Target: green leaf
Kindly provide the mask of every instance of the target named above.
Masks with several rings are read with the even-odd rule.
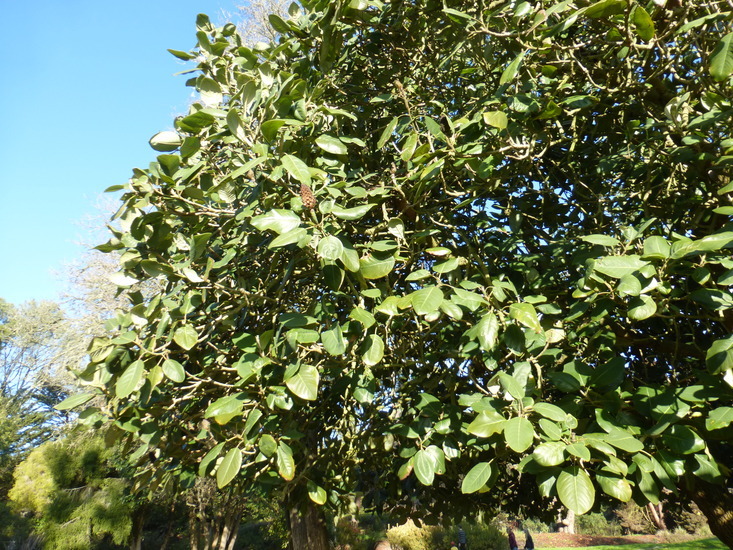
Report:
[[[644,251],[643,258],[647,259],[665,259],[669,258],[671,246],[667,240],[660,236],[651,236],[644,240],[643,249]]]
[[[273,436],[269,434],[263,434],[260,438],[258,442],[258,447],[260,451],[264,456],[269,457],[273,456],[277,452],[278,446],[277,442]]]
[[[620,245],[620,241],[613,237],[605,235],[599,234],[594,234],[581,237],[581,240],[592,244],[596,244],[612,248]]]
[[[312,183],[309,167],[300,159],[294,155],[286,154],[281,159],[282,165],[289,174],[300,183],[310,186]]]
[[[640,441],[634,438],[632,434],[619,428],[612,427],[609,432],[604,438],[606,442],[619,449],[632,453],[638,452],[644,449],[644,445]]]
[[[538,402],[533,405],[532,409],[539,414],[544,417],[557,422],[563,422],[566,417],[566,412],[560,407],[550,403]]]
[[[507,116],[504,112],[500,111],[489,111],[483,113],[483,119],[485,123],[496,128],[502,129],[506,128],[508,124],[508,120]]]
[[[706,354],[706,362],[708,369],[711,374],[718,374],[722,372],[733,370],[733,335],[713,342]]]
[[[320,148],[329,153],[336,155],[344,155],[348,153],[347,146],[337,138],[329,135],[324,134],[318,137],[315,141]]]
[[[319,505],[324,505],[327,500],[327,494],[325,490],[311,480],[308,480],[307,485],[307,489],[309,498],[315,503]]]
[[[204,457],[199,464],[198,473],[200,477],[205,477],[208,473],[209,467],[218,457],[225,445],[225,442],[221,442],[212,448]]]
[[[578,442],[567,445],[566,449],[568,453],[581,459],[585,461],[590,461],[591,457],[590,452],[586,446],[583,443]]]
[[[183,382],[186,377],[185,369],[178,361],[171,359],[165,359],[162,365],[163,374],[172,381],[178,383]]]
[[[564,506],[578,514],[583,514],[587,512],[592,508],[595,498],[595,490],[588,474],[578,466],[572,466],[562,471],[558,477],[556,485],[557,492],[560,499]]]
[[[171,131],[162,131],[150,138],[149,143],[154,150],[161,152],[167,152],[174,151],[179,148],[183,141],[181,137],[177,132]]]
[[[502,86],[509,83],[514,80],[519,71],[519,68],[527,52],[523,50],[520,54],[515,57],[502,73],[500,78],[499,85]]]
[[[678,424],[673,424],[666,432],[662,434],[662,442],[672,451],[679,454],[692,454],[705,449],[706,445],[704,440],[691,428],[687,426]]]
[[[335,324],[332,328],[321,333],[321,341],[323,344],[325,350],[332,356],[341,356],[346,350],[346,344],[340,325]]]
[[[291,210],[279,209],[274,209],[264,214],[253,217],[250,221],[252,226],[261,231],[272,230],[279,234],[285,233],[295,229],[300,225],[301,220],[297,214]]]
[[[525,391],[523,385],[517,380],[512,376],[504,372],[499,372],[499,379],[504,390],[508,392],[514,399],[521,399],[525,397]]]
[[[293,457],[291,448],[287,444],[280,442],[277,449],[277,466],[279,475],[287,481],[291,481],[295,475],[295,463]]]
[[[92,393],[83,393],[70,396],[54,406],[54,409],[61,411],[70,410],[81,405],[86,403],[95,397],[98,394]]]
[[[346,209],[334,204],[331,210],[331,214],[340,219],[350,221],[361,219],[365,215],[376,205],[374,204],[368,204]]]
[[[530,447],[533,441],[535,433],[532,424],[528,419],[521,417],[515,417],[505,422],[504,427],[504,435],[506,443],[510,448],[519,453],[523,452]]]
[[[593,270],[613,278],[621,279],[623,277],[639,270],[649,263],[642,260],[639,256],[633,255],[627,256],[610,256],[597,259],[593,267]]]
[[[413,457],[413,465],[416,476],[421,484],[428,486],[432,485],[434,479],[435,469],[435,462],[433,457],[426,450],[419,450]]]
[[[657,310],[657,305],[653,298],[648,295],[643,294],[643,295],[638,296],[631,299],[629,304],[628,315],[630,319],[639,321],[640,320],[644,320],[653,316]]]
[[[595,478],[604,493],[623,502],[628,502],[632,496],[632,488],[629,482],[624,478],[601,472],[597,472]]]
[[[472,434],[481,437],[489,437],[494,434],[502,432],[506,421],[502,415],[493,411],[481,411],[478,415],[467,427],[467,431]]]
[[[443,301],[444,297],[442,290],[436,286],[429,286],[414,292],[410,296],[410,301],[415,312],[419,315],[427,315],[438,311],[440,306]]]
[[[621,357],[615,357],[611,360],[599,363],[593,370],[589,382],[593,386],[605,392],[618,388],[624,380],[625,374],[625,360]]]
[[[635,32],[643,41],[648,42],[655,36],[655,28],[653,20],[647,11],[642,6],[636,5],[633,11],[633,21]]]
[[[557,466],[561,464],[565,461],[565,456],[564,452],[565,448],[565,444],[561,442],[545,442],[536,447],[532,455],[535,461],[542,466],[549,467]]]
[[[477,326],[477,335],[481,349],[488,351],[492,351],[496,346],[498,339],[499,325],[499,321],[494,313],[487,313],[482,317]]]
[[[324,260],[337,261],[341,256],[344,249],[343,245],[339,238],[334,236],[328,236],[320,240],[318,247],[318,253]]]
[[[523,325],[538,333],[542,333],[543,331],[541,324],[540,324],[536,310],[533,305],[525,302],[521,303],[515,303],[510,305],[510,317],[516,320]]]
[[[241,414],[246,398],[246,394],[242,392],[220,398],[211,403],[207,408],[204,414],[204,418],[219,417],[232,417]]]
[[[599,18],[608,17],[621,14],[625,12],[627,5],[627,0],[602,0],[584,9],[585,15],[590,18]]]
[[[117,381],[115,391],[117,397],[124,398],[130,395],[135,389],[143,376],[144,370],[144,362],[138,359],[130,364],[121,375]]]
[[[364,348],[364,352],[362,355],[362,359],[367,366],[375,366],[381,362],[384,354],[384,343],[381,337],[375,334],[371,334],[366,337]]]
[[[317,399],[318,395],[318,390],[320,378],[317,368],[310,365],[301,365],[296,374],[284,382],[292,393],[304,400],[313,401]]]
[[[378,279],[386,276],[391,272],[395,264],[395,259],[393,256],[389,256],[378,258],[371,254],[359,260],[360,266],[359,271],[365,279]]]
[[[470,471],[465,476],[462,482],[461,488],[462,494],[471,494],[483,488],[492,475],[492,466],[490,462],[480,462],[472,467]]]
[[[711,410],[705,423],[706,430],[713,430],[725,428],[733,422],[733,407],[724,406]]]
[[[723,81],[730,77],[733,72],[733,33],[729,33],[722,38],[717,44],[710,57],[710,75],[717,81]]]
[[[218,467],[216,476],[217,480],[217,484],[220,489],[226,486],[234,479],[241,469],[242,461],[242,451],[238,448],[234,448],[227,453]]]
[[[191,350],[198,342],[198,334],[193,326],[189,325],[183,325],[175,330],[173,337],[173,339],[179,346],[185,350]]]
[[[396,128],[399,118],[394,116],[386,126],[377,143],[377,149],[383,148],[386,143],[392,136]]]

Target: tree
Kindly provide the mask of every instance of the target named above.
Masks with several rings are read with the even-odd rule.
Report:
[[[48,441],[35,448],[17,468],[14,474],[15,482],[9,494],[11,503],[16,509],[33,518],[36,532],[41,535],[45,548],[61,549],[70,548],[90,548],[104,540],[108,542],[107,546],[124,544],[128,540],[135,518],[134,503],[127,493],[130,481],[120,477],[113,465],[115,449],[107,448],[101,434],[90,434],[88,429],[78,429],[55,441]]]
[[[279,38],[268,46],[246,47],[232,25],[214,29],[204,15],[197,19],[198,48],[192,53],[172,51],[178,58],[198,61],[198,75],[189,81],[203,96],[170,130],[150,139],[158,160],[125,184],[118,226],[101,250],[121,254],[120,287],[158,278],[164,286],[151,300],[137,293],[110,333],[95,340],[84,376],[104,394],[114,432],[160,457],[144,474],[156,483],[174,475],[214,475],[220,487],[280,486],[307,528],[294,547],[323,548],[315,504],[337,505],[365,473],[382,474],[384,497],[392,502],[417,494],[426,515],[435,501],[485,491],[496,500],[528,478],[536,480],[539,499],[556,498],[574,514],[592,509],[599,492],[620,501],[658,502],[663,489],[691,496],[707,516],[714,533],[733,547],[730,444],[733,415],[733,282],[730,161],[733,36],[726,2],[671,3],[618,0],[517,2],[308,1],[287,20],[269,18]],[[453,499],[456,514],[468,499]]]
[[[35,447],[53,436],[57,428],[64,423],[64,417],[52,408],[67,396],[73,379],[65,369],[68,356],[65,352],[70,333],[67,329],[65,316],[57,304],[50,302],[29,302],[20,306],[14,306],[0,299],[0,498],[4,499],[11,484],[13,468]]]

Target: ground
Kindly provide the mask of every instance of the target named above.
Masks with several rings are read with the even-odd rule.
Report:
[[[580,547],[613,545],[659,543],[682,542],[682,539],[678,540],[679,536],[672,541],[668,535],[633,535],[618,537],[595,536],[579,534],[553,533],[535,533],[532,535],[536,548],[559,548]],[[524,542],[520,540],[520,548]]]

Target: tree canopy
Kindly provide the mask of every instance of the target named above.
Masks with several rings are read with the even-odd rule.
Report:
[[[733,51],[730,5],[721,1],[511,1],[307,0],[269,21],[280,36],[271,44],[246,47],[232,24],[217,29],[199,15],[194,52],[171,52],[198,65],[189,83],[201,99],[150,143],[161,155],[146,169],[136,169],[124,192],[111,239],[99,249],[119,255],[121,269],[114,277],[120,288],[157,278],[161,287],[152,298],[130,292],[130,306],[108,323],[109,334],[95,339],[83,378],[106,396],[106,407],[84,413],[90,420],[111,419],[110,435],[128,440],[145,471],[140,484],[213,475],[220,485],[281,487],[294,499],[336,506],[372,473],[385,498],[398,501],[410,483],[449,495],[483,493],[531,477],[541,498],[556,498],[577,514],[590,510],[602,495],[620,500],[658,501],[663,491],[688,491],[707,514],[714,532],[732,544],[730,519],[715,505],[729,498],[731,421],[733,417],[733,234],[730,178]],[[64,402],[63,408],[81,404],[93,393]]]

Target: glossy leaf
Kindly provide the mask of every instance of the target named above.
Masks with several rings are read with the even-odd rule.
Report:
[[[428,486],[433,484],[435,472],[435,462],[432,456],[426,450],[421,450],[417,452],[413,458],[413,466],[416,476],[421,484]]]
[[[714,79],[718,81],[723,81],[730,77],[733,72],[733,33],[729,33],[720,39],[710,57],[710,63],[709,70]]]
[[[531,446],[535,434],[531,423],[528,419],[521,417],[517,417],[507,420],[504,424],[504,436],[507,444],[510,448],[519,453],[523,452]]]
[[[284,382],[290,390],[294,394],[304,400],[313,401],[317,399],[320,376],[317,369],[310,365],[301,365],[296,374]]]
[[[414,292],[411,296],[411,303],[415,312],[420,315],[426,315],[437,311],[442,303],[444,298],[442,290],[436,286],[429,286]]]
[[[293,480],[296,471],[293,457],[292,450],[287,444],[280,442],[277,449],[276,458],[278,472],[281,477],[287,481]]]
[[[327,494],[325,490],[320,486],[315,483],[311,480],[308,480],[307,485],[307,490],[310,500],[319,505],[324,505],[327,500]]]
[[[312,182],[308,166],[299,158],[293,155],[283,155],[281,162],[286,171],[296,180],[300,183],[311,187]]]
[[[173,359],[165,359],[162,365],[163,372],[167,378],[174,382],[179,383],[184,381],[186,377],[185,369],[179,362]]]
[[[238,474],[241,468],[243,458],[241,450],[238,448],[232,448],[225,456],[218,468],[216,476],[217,480],[217,485],[220,489],[228,485]]]
[[[595,499],[595,490],[588,474],[576,465],[563,470],[558,477],[556,485],[557,492],[560,499],[564,506],[578,514],[583,514],[589,511],[593,506]]]
[[[185,350],[191,350],[198,342],[198,334],[195,328],[190,325],[185,325],[176,329],[173,335],[173,339],[179,346]]]
[[[466,474],[462,482],[461,488],[461,492],[465,494],[475,493],[484,487],[492,474],[492,466],[490,462],[481,462],[474,465]]]
[[[123,398],[128,397],[136,388],[141,380],[144,372],[144,362],[141,360],[136,360],[127,367],[120,376],[116,383],[115,392],[118,398]]]

